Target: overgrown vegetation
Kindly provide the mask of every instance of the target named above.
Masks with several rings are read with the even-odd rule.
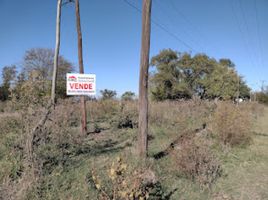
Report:
[[[30,164],[28,157],[28,134],[43,112],[42,103],[28,104],[23,103],[29,100],[26,96],[21,103],[17,101],[1,103],[3,111],[0,115],[1,140],[0,169],[0,176],[1,186],[0,195],[2,199],[16,198],[25,199],[64,199],[68,198],[77,199],[112,199],[114,194],[119,199],[136,199],[140,198],[149,199],[191,199],[199,193],[199,199],[208,199],[216,195],[218,186],[230,172],[226,168],[229,162],[226,158],[234,152],[249,148],[248,141],[253,141],[253,128],[251,124],[257,120],[262,109],[260,105],[253,103],[244,103],[237,106],[231,102],[218,102],[198,100],[175,102],[154,102],[150,103],[149,146],[149,168],[139,167],[139,163],[135,159],[135,147],[137,132],[137,101],[130,101],[104,100],[87,102],[89,120],[89,133],[86,137],[79,134],[80,118],[75,99],[70,98],[59,102],[45,126],[33,140],[34,165]],[[145,173],[149,173],[154,181],[150,185],[143,184]],[[155,160],[154,155],[166,149],[167,154]],[[227,153],[224,146],[231,149]],[[185,183],[189,188],[184,190]],[[100,186],[96,186],[100,180]]]
[[[218,140],[225,145],[232,145],[230,146],[239,145],[243,145],[247,144],[251,141],[252,137],[252,130],[253,120],[252,115],[249,111],[247,106],[243,105],[239,106],[226,102],[222,102],[224,103],[219,104],[214,114],[213,123],[213,127],[214,133]]]
[[[197,137],[191,137],[183,140],[181,140],[179,145],[173,153],[173,157],[175,164],[175,168],[177,168],[178,172],[191,179],[199,183],[202,189],[206,188],[210,188],[222,174],[221,164],[218,158],[213,153],[210,146],[209,142],[203,138]]]

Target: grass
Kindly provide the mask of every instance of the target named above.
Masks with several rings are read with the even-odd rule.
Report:
[[[214,193],[221,191],[236,199],[268,199],[268,158],[268,108],[265,108],[264,115],[256,121],[255,133],[262,133],[260,134],[255,134],[253,138],[253,143],[247,148],[237,148],[232,150],[224,159],[225,162],[223,166],[226,176],[223,178],[216,184]]]
[[[268,108],[265,108],[263,116],[256,118],[253,139],[249,146],[231,147],[233,148],[223,147],[219,144],[215,145],[213,149],[221,161],[223,170],[223,174],[215,183],[210,190],[201,188],[199,184],[189,179],[179,172],[174,165],[174,161],[170,155],[166,156],[160,159],[154,159],[153,155],[167,148],[170,144],[175,139],[186,130],[190,131],[200,127],[204,122],[209,122],[209,114],[208,110],[213,106],[206,103],[183,102],[179,103],[166,102],[150,105],[151,113],[149,132],[149,156],[148,163],[160,181],[164,191],[167,193],[172,193],[170,200],[191,199],[210,200],[227,199],[268,199],[268,151]],[[136,116],[135,112],[136,108],[133,104],[117,117],[120,112],[120,103],[116,102],[104,103],[91,102],[88,115],[94,116],[94,122],[101,129],[100,133],[93,133],[94,126],[91,118],[89,124],[90,130],[92,133],[76,143],[76,136],[79,132],[79,127],[73,126],[71,130],[66,130],[60,132],[59,127],[54,130],[59,130],[60,140],[54,134],[51,146],[46,145],[42,155],[52,158],[55,154],[57,159],[47,165],[44,161],[43,176],[26,193],[25,199],[86,199],[92,200],[97,199],[97,193],[90,185],[87,180],[88,175],[94,168],[104,179],[103,184],[108,184],[105,180],[105,175],[110,165],[118,156],[123,158],[132,167],[140,165],[135,156],[137,128],[125,128],[117,129],[116,124],[124,118],[124,114],[131,117]],[[11,174],[16,174],[16,162],[21,163],[20,156],[15,162],[12,156],[18,150],[14,149],[15,143],[11,141],[10,146],[0,146],[4,151],[0,153],[0,165],[4,166],[0,170],[0,176],[3,180],[10,168],[14,169]],[[17,125],[9,122],[1,127],[7,127],[9,132],[5,135],[1,134],[3,139],[1,144],[10,140],[9,138],[21,133],[13,126]],[[0,119],[6,116],[17,119],[18,114],[4,112],[0,114]],[[58,143],[68,144],[63,148],[59,147]],[[4,199],[0,184],[0,197]],[[56,117],[61,118],[62,111]],[[68,119],[63,124],[69,124]],[[68,139],[63,136],[68,133]],[[47,130],[51,131],[53,127],[51,127]],[[129,115],[129,113],[134,113],[134,115]],[[215,141],[211,137],[210,141]],[[75,118],[76,114],[71,117]],[[19,180],[18,176],[15,180]]]

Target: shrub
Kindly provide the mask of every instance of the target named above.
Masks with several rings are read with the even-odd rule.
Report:
[[[136,102],[125,102],[121,104],[121,112],[114,116],[111,122],[113,124],[117,127],[116,128],[122,129],[123,128],[137,128],[138,126],[138,111]]]
[[[93,117],[94,119],[94,121],[103,120],[109,120],[110,118],[118,113],[120,109],[120,102],[115,100],[109,99],[108,99],[104,101],[103,100],[99,101],[91,101],[87,102],[87,109],[89,113],[88,113],[92,120]]]
[[[162,189],[161,184],[157,180],[155,176],[154,172],[149,169],[142,168],[138,168],[134,169],[129,165],[123,162],[121,158],[118,157],[114,163],[107,169],[106,179],[108,175],[108,182],[106,185],[102,179],[97,175],[96,170],[92,170],[87,176],[87,180],[91,187],[97,190],[99,195],[99,199],[106,200],[110,200],[114,199],[121,200],[136,200],[157,199],[167,199]]]
[[[258,92],[256,93],[255,93],[257,101],[262,104],[268,105],[268,93],[266,92]]]
[[[149,115],[149,120],[151,124],[159,126],[164,126],[164,128],[173,128],[175,126],[181,130],[189,129],[193,130],[199,128],[208,121],[208,118],[214,110],[212,102],[198,100],[200,101],[188,100],[190,101],[181,101],[173,102],[169,101],[161,102],[156,102],[158,103],[153,102],[150,104]]]
[[[172,153],[173,159],[175,162],[176,167],[181,174],[190,179],[199,183],[201,188],[210,188],[217,178],[221,176],[222,172],[221,166],[219,161],[209,148],[208,142],[204,139],[196,137],[192,138],[189,137],[182,141],[177,149]]]
[[[239,145],[243,145],[248,144],[251,140],[251,132],[253,124],[252,121],[252,115],[251,115],[249,107],[243,106],[238,106],[233,104],[229,102],[223,102],[219,103],[217,108],[214,114],[212,122],[212,128],[214,133],[220,142],[226,145],[234,146]]]

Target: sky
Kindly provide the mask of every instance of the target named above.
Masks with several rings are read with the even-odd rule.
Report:
[[[216,59],[229,58],[235,63],[238,73],[242,75],[249,86],[254,90],[259,90],[262,84],[268,84],[268,28],[267,24],[268,16],[268,0],[152,0],[152,17],[150,57],[156,55],[163,49],[170,48],[180,52],[189,52],[193,54],[204,53]],[[138,89],[141,37],[141,11],[142,0],[80,0],[80,10],[83,41],[83,53],[85,73],[92,73],[97,75],[97,92],[105,88],[115,90],[119,95],[126,91],[134,91],[137,95]],[[57,0],[0,0],[0,70],[5,66],[15,64],[21,67],[23,63],[23,57],[26,51],[32,48],[55,48],[56,9],[57,5]],[[60,54],[73,63],[78,72],[77,39],[75,20],[75,5],[71,3],[62,6],[61,29],[61,39]]]

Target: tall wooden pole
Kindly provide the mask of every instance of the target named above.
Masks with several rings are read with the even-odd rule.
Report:
[[[54,58],[53,75],[52,80],[51,97],[51,102],[54,106],[56,102],[55,95],[57,74],[58,66],[58,60],[60,44],[60,30],[61,14],[61,10],[62,0],[58,0],[57,6],[57,10],[56,27],[56,40],[55,49]]]
[[[82,37],[80,19],[80,13],[79,4],[79,0],[77,0],[75,1],[76,15],[76,24],[77,30],[78,44],[78,48],[79,66],[79,70],[80,74],[84,74],[83,60],[82,47]],[[82,135],[85,135],[87,132],[87,121],[86,104],[85,97],[83,96],[80,97],[81,105],[82,118],[81,121],[81,131]]]
[[[150,43],[151,21],[151,0],[143,0],[142,11],[142,33],[140,63],[140,68],[139,91],[139,125],[138,148],[139,157],[146,158],[147,154],[148,144],[147,138],[148,130],[148,77],[149,59]]]

